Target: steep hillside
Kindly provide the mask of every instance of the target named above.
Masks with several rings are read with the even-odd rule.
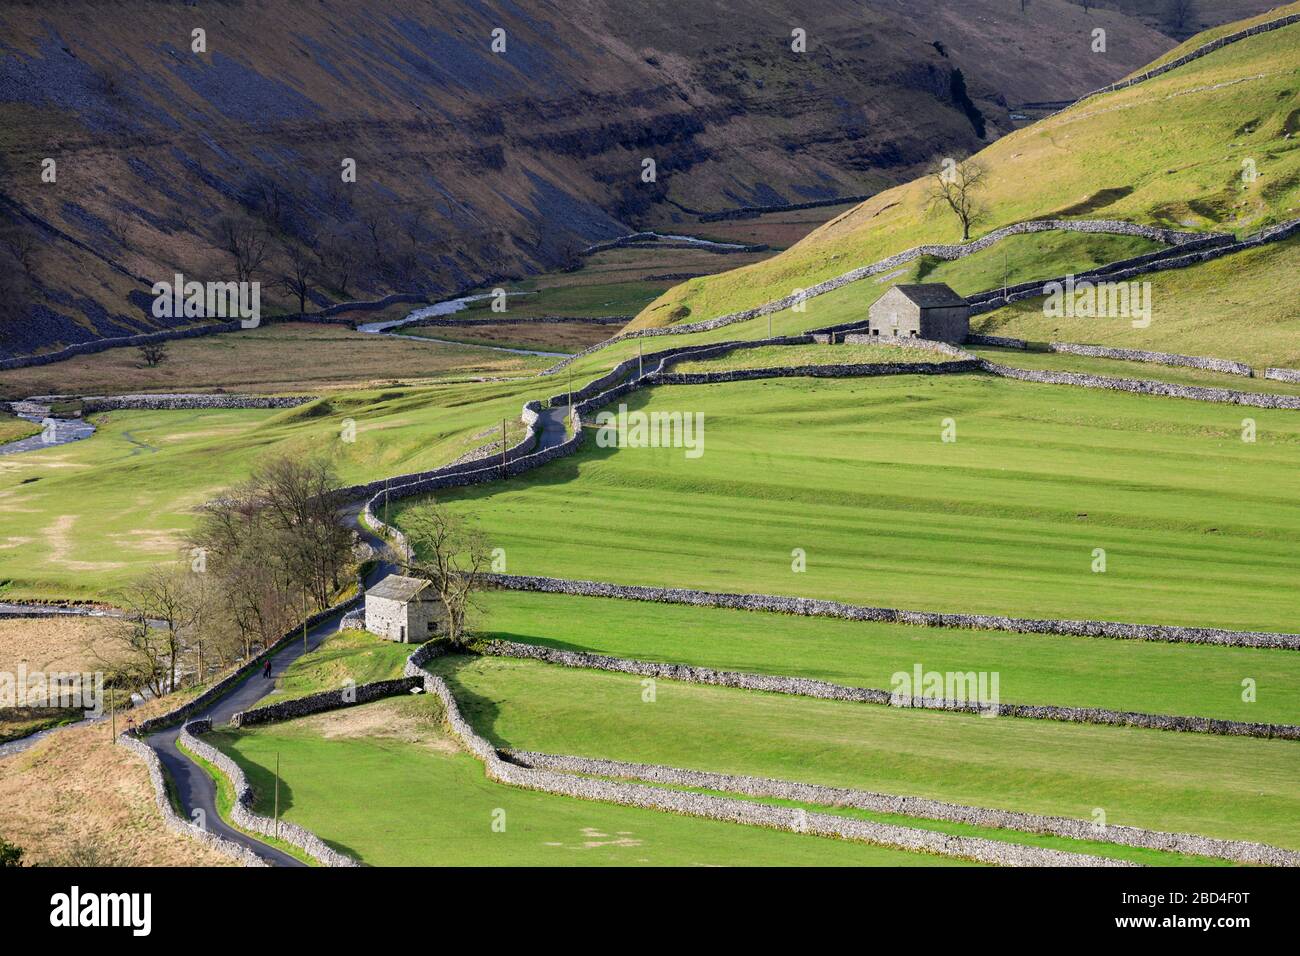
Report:
[[[1108,218],[1185,230],[1247,232],[1300,216],[1300,85],[1300,25],[1294,25],[1226,47],[1174,71],[1122,91],[1092,98],[987,147],[976,158],[988,173],[978,201],[987,209],[971,238],[1018,221],[1049,218]],[[745,268],[683,283],[646,309],[635,323],[640,327],[699,321],[790,295],[793,291],[923,243],[952,243],[961,240],[961,228],[951,213],[928,202],[932,179],[925,177],[882,193],[827,224],[779,256]],[[1280,13],[1300,12],[1300,4],[1291,4]]]
[[[222,250],[222,221],[248,219],[268,237],[258,273],[270,311],[290,309],[292,297],[276,284],[304,251],[314,265],[309,300],[318,303],[405,290],[446,291],[571,261],[583,245],[639,227],[693,220],[689,212],[860,195],[909,178],[936,156],[963,155],[1010,128],[1005,101],[1075,95],[1147,62],[1169,45],[1166,37],[1115,11],[1085,12],[1064,0],[1038,0],[1022,15],[1003,0],[974,0],[957,6],[922,0],[907,10],[885,0],[743,1],[691,4],[626,0],[502,3],[247,0],[195,7],[142,0],[7,3],[0,13],[0,208],[8,222],[0,292],[0,353],[10,354],[149,328],[147,285],[179,271],[194,279],[231,279],[234,259]],[[1111,32],[1106,56],[1087,54],[1088,27],[1095,22]],[[794,28],[807,30],[807,53],[790,50]],[[342,183],[341,163],[356,160],[356,183]],[[657,181],[641,181],[646,157],[657,162]],[[45,159],[57,162],[57,181],[41,181]],[[505,52],[490,49],[495,29],[504,30]],[[195,29],[204,30],[205,51],[192,50]]]

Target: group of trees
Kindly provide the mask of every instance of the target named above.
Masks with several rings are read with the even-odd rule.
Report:
[[[323,200],[299,198],[268,177],[253,173],[237,193],[242,210],[220,219],[214,239],[240,282],[264,276],[296,301],[301,315],[313,289],[326,289],[348,298],[354,284],[362,275],[380,279],[392,287],[411,288],[418,287],[423,269],[421,251],[430,246],[433,234],[426,220],[428,211],[414,204],[398,210],[376,204],[362,205],[353,197],[352,186],[337,181]]]
[[[278,457],[259,465],[248,480],[204,506],[186,560],[151,570],[118,596],[125,616],[107,621],[111,639],[99,657],[112,673],[118,685],[162,694],[177,687],[185,676],[202,677],[273,642],[313,610],[328,606],[343,584],[343,573],[352,560],[352,533],[340,516],[339,482],[327,463]]]

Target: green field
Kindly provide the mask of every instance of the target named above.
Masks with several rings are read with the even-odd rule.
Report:
[[[926,672],[998,672],[1002,702],[1101,707],[1124,711],[1201,716],[1269,723],[1300,723],[1300,655],[1283,651],[931,628],[526,592],[492,591],[482,596],[486,611],[479,636],[620,657],[709,667],[731,671],[808,677],[845,685],[892,689],[892,675],[921,664]],[[1256,680],[1257,701],[1242,701],[1242,680]]]
[[[22,439],[38,433],[42,430],[40,425],[6,414],[0,414],[0,445]]]
[[[927,350],[883,345],[836,345],[769,346],[737,350],[712,359],[684,362],[670,367],[668,372],[712,372],[739,369],[762,369],[785,366],[847,364],[868,364],[929,363],[952,361],[951,357]]]
[[[705,415],[704,453],[690,460],[681,448],[600,448],[590,440],[579,453],[502,484],[445,492],[441,499],[459,512],[477,516],[492,545],[506,550],[509,573],[831,598],[894,607],[1293,631],[1300,601],[1295,588],[1300,511],[1291,492],[1300,455],[1300,419],[1294,413],[1027,383],[971,375],[843,380],[785,379],[723,385],[666,387],[627,396],[630,409],[699,412]],[[1257,442],[1240,440],[1247,413],[1257,424]],[[957,442],[941,441],[944,419],[954,419]],[[792,571],[794,549],[806,552],[806,572]],[[1093,573],[1098,547],[1106,552],[1106,572]]]
[[[995,141],[977,155],[989,174],[981,199],[989,210],[972,237],[1018,221],[1042,218],[1111,218],[1188,230],[1248,232],[1294,217],[1300,193],[1300,141],[1293,136],[1294,80],[1300,26],[1293,26],[1226,47],[1179,69],[1128,89],[1096,97]],[[922,243],[957,242],[961,230],[948,212],[926,208],[927,180],[921,179],[881,193],[819,229],[777,257],[729,273],[690,280],[670,290],[637,318],[640,325],[702,320],[766,302]],[[1275,305],[1290,300],[1270,288],[1265,299],[1235,294],[1240,283],[1264,281],[1276,274],[1263,262],[1258,277],[1249,258],[1227,266],[1233,280],[1189,313],[1178,310],[1176,301],[1157,300],[1157,318],[1144,337],[1127,336],[1134,347],[1238,356],[1260,363],[1281,364],[1297,360],[1294,328],[1274,323]],[[1228,302],[1248,321],[1234,324],[1232,334],[1210,334]],[[1253,160],[1260,176],[1250,183],[1242,180],[1243,160]],[[1001,254],[995,247],[982,272],[995,277]],[[1247,307],[1262,304],[1263,314],[1257,317]],[[1293,3],[1274,14],[1300,11]]]
[[[391,699],[310,718],[243,731],[220,730],[204,738],[228,753],[243,767],[257,795],[256,811],[271,814],[274,766],[278,755],[281,773],[280,805],[284,820],[307,827],[335,847],[375,866],[552,866],[951,865],[959,861],[858,844],[580,800],[502,786],[486,779],[482,764],[452,741],[440,727],[441,711],[433,697]],[[505,832],[493,831],[493,821],[504,811]]]
[[[1300,395],[1300,385],[1264,378],[1260,375],[1248,377],[1179,366],[1170,366],[1147,362],[1126,361],[1028,349],[980,347],[970,349],[974,354],[1000,364],[1018,368],[1073,372],[1116,378],[1148,379],[1177,384],[1228,389],[1240,391],[1284,395]]]
[[[104,597],[156,562],[174,560],[197,506],[246,477],[260,458],[278,454],[325,456],[347,483],[434,468],[492,439],[504,418],[517,428],[520,408],[536,384],[487,383],[349,393],[291,410],[121,411],[90,417],[99,430],[88,440],[0,459],[0,594],[6,599],[30,597]],[[355,422],[355,442],[343,441],[345,421]]]
[[[405,663],[413,649],[410,645],[389,641],[364,631],[351,630],[333,633],[319,646],[292,663],[277,680],[274,692],[261,700],[258,706],[306,696],[318,692],[338,689],[348,680],[357,685],[401,677]]]
[[[644,702],[642,677],[566,668],[530,661],[456,656],[435,660],[430,667],[446,676],[467,720],[495,746],[758,776],[934,798],[959,803],[1092,820],[1094,808],[1104,809],[1108,823],[1261,841],[1293,848],[1300,846],[1300,766],[1294,742],[1222,737],[898,709],[775,695],[658,680],[654,702]]]
[[[1149,328],[1134,328],[1128,318],[1050,318],[1044,315],[1042,298],[1027,299],[973,318],[973,331],[1044,341],[1070,341],[1119,347],[1217,356],[1246,362],[1260,371],[1267,366],[1300,368],[1300,317],[1294,305],[1300,295],[1300,236],[1187,268],[1156,273],[1141,278],[1151,283],[1152,320]]]

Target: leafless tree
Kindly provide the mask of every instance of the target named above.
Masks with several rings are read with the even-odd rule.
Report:
[[[149,635],[138,641],[134,633],[131,642],[132,646],[149,645],[150,649],[141,653],[161,667],[164,682],[155,690],[160,693],[177,689],[178,673],[182,657],[187,648],[187,637],[195,619],[196,607],[187,571],[178,566],[156,566],[122,592],[121,602],[133,632],[141,621],[154,623]]]
[[[319,609],[328,605],[342,584],[342,573],[351,558],[352,533],[340,516],[339,481],[326,462],[287,457],[273,458],[258,465],[250,479],[206,505],[189,543],[203,552],[208,576],[227,625],[249,655],[255,643],[270,644],[298,619],[308,601]]]
[[[489,552],[481,533],[461,517],[435,503],[409,513],[403,520],[404,530],[415,554],[405,562],[405,574],[431,582],[446,612],[449,639],[455,644],[467,643],[469,619],[474,612],[481,610],[474,596],[481,583],[481,576],[488,564]]]
[[[962,225],[962,242],[969,241],[971,227],[985,217],[986,211],[978,196],[987,174],[985,167],[976,161],[968,159],[956,164],[946,163],[933,173],[929,195],[929,205],[950,209]]]
[[[312,287],[317,260],[310,246],[291,243],[284,243],[281,248],[284,264],[279,283],[292,295],[298,299],[300,316],[304,314],[306,301]]]
[[[351,281],[356,267],[357,255],[357,237],[339,228],[335,228],[325,233],[318,244],[317,253],[320,272],[326,282],[336,291],[344,296],[348,295]]]
[[[139,345],[138,349],[141,359],[146,367],[156,367],[167,359],[167,343],[162,341]]]
[[[241,217],[223,217],[218,224],[218,235],[221,248],[232,257],[238,282],[251,282],[251,276],[260,268],[266,257],[267,238],[264,232],[256,223]]]
[[[5,227],[0,237],[5,247],[21,267],[25,275],[29,278],[34,277],[38,247],[38,242],[32,231],[21,225],[16,224]]]
[[[1196,11],[1194,0],[1167,0],[1165,8],[1165,22],[1168,29],[1175,33],[1181,33],[1189,29]]]

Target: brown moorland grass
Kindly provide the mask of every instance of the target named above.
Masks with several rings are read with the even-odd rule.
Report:
[[[156,806],[154,793],[144,762],[130,751],[113,743],[108,723],[59,730],[26,751],[0,760],[0,836],[24,849],[26,863],[42,865],[195,866],[234,865],[232,861],[194,841],[166,830]],[[175,696],[143,705],[132,712],[137,721],[175,706]]]
[[[82,670],[94,664],[96,653],[102,656],[109,653],[110,643],[103,619],[65,616],[53,618],[0,618],[0,672],[13,672],[22,664],[30,671],[73,671]]]
[[[488,376],[515,376],[543,366],[547,360],[482,349],[376,336],[330,325],[290,323],[169,342],[167,359],[154,369],[144,367],[135,348],[118,348],[49,365],[0,372],[0,397],[17,398],[35,394],[68,393],[82,394],[187,390],[296,393],[364,387],[396,381],[415,381],[455,375]]]

